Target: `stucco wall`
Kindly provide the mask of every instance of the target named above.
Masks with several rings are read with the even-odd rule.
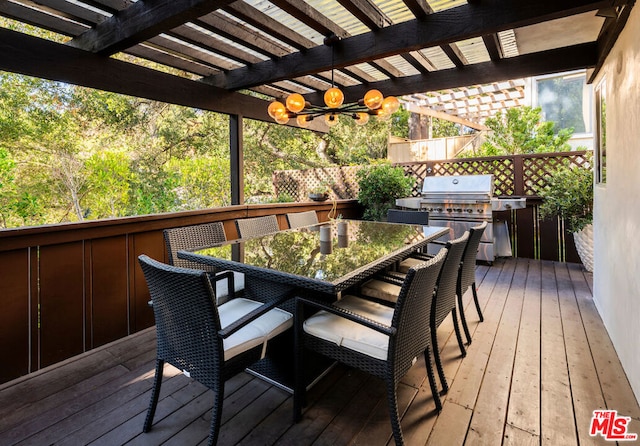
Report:
[[[607,185],[597,185],[595,189],[594,218],[595,242],[594,299],[636,396],[636,400],[640,400],[640,6],[636,4],[625,28],[618,39],[594,85],[604,79],[607,93]]]

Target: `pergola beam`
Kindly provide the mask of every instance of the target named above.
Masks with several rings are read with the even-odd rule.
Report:
[[[105,55],[111,55],[157,35],[166,30],[172,28],[221,8],[235,0],[187,0],[183,1],[165,0],[147,0],[137,2],[87,31],[71,41],[70,45],[84,50]]]
[[[143,98],[227,114],[242,115],[246,118],[272,122],[267,113],[268,101],[240,93],[231,92],[199,82],[175,76],[137,65],[118,60],[97,55],[75,48],[0,27],[0,70],[12,72]],[[316,131],[327,131],[326,126],[318,120],[311,122],[309,128]]]
[[[488,130],[488,128],[482,124],[466,120],[457,116],[453,115],[443,112],[433,110],[427,107],[424,107],[409,103],[403,103],[404,106],[409,112],[433,117],[449,121],[463,125],[467,127],[472,128],[478,130]]]
[[[596,65],[598,58],[597,44],[593,42],[503,59],[497,62],[486,62],[466,66],[463,70],[454,68],[432,72],[427,75],[415,75],[393,80],[387,80],[364,85],[348,87],[344,89],[345,102],[354,102],[361,98],[371,88],[376,88],[388,95],[400,96],[411,94],[417,91],[436,91],[454,88],[464,85],[476,85],[525,77],[549,74],[592,67]],[[320,94],[306,96],[307,100],[315,103],[323,99]]]
[[[386,27],[373,32],[347,38],[336,44],[333,65],[338,68],[434,46],[438,46],[532,24],[594,10],[607,6],[609,2],[605,0],[596,1],[578,0],[541,0],[537,2],[531,2],[527,0],[489,0],[476,4],[469,4],[428,15],[420,20],[413,20]],[[332,65],[331,48],[324,46],[318,46],[301,53],[290,54],[275,61],[267,61],[214,76],[211,80],[213,84],[226,89],[240,89],[331,69]]]

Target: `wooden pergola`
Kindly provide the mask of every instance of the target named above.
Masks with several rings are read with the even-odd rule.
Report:
[[[540,0],[536,2],[521,0],[151,0],[13,0],[0,2],[0,16],[56,33],[55,40],[47,40],[5,28],[0,29],[0,70],[13,72],[145,98],[229,114],[231,121],[232,202],[242,204],[242,117],[268,121],[267,107],[271,98],[281,98],[295,91],[314,104],[322,103],[323,92],[331,85],[333,77],[349,103],[361,99],[366,91],[375,87],[386,95],[401,96],[586,68],[593,79],[626,22],[635,0]],[[312,121],[312,130],[327,131],[324,122]],[[333,34],[341,40],[327,47],[323,40]]]

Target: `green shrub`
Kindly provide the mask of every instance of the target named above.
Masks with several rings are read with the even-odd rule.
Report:
[[[565,219],[566,228],[572,232],[577,232],[593,221],[593,170],[577,166],[565,166],[558,168],[551,176],[546,186],[537,192],[545,200],[540,207],[540,215],[542,219],[551,216],[559,216]]]
[[[388,164],[380,164],[359,171],[357,175],[359,186],[358,202],[366,208],[364,213],[363,218],[367,220],[376,220],[381,221],[385,219],[388,209],[395,207],[395,199],[408,196],[411,192],[415,181],[413,177],[405,176],[404,170],[400,167],[393,167]]]

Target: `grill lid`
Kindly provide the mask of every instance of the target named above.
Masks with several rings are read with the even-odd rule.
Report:
[[[422,195],[425,199],[430,200],[490,200],[493,194],[493,175],[456,175],[452,176],[431,176],[424,179],[422,187]]]

